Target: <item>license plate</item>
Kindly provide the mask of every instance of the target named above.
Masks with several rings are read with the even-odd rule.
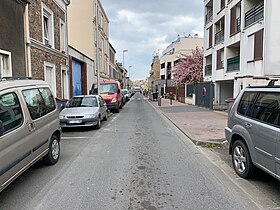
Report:
[[[82,123],[82,120],[73,120],[69,121],[69,124],[75,124]]]

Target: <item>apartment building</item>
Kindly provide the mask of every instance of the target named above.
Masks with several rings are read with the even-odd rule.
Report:
[[[279,28],[277,13],[277,9],[280,5],[280,0],[204,0],[205,19],[204,42],[204,80],[213,82],[215,87],[214,104],[219,105],[225,104],[225,99],[237,96],[241,89],[249,85],[258,85],[267,84],[269,78],[275,77],[279,77],[280,73],[280,57],[278,54],[278,44],[280,43]]]
[[[182,37],[178,35],[177,39],[168,46],[167,47],[163,52],[161,57],[160,58],[160,84],[158,84],[161,95],[171,92],[175,93],[175,88],[172,82],[173,77],[172,75],[172,71],[174,67],[179,60],[181,58],[192,53],[192,50],[196,49],[196,47],[202,47],[203,45],[203,38],[199,38],[197,34],[193,36],[189,34],[188,36],[184,36]]]
[[[153,59],[151,65],[150,74],[148,80],[148,86],[152,92],[158,92],[160,87],[160,60],[158,55],[157,54],[153,56]]]
[[[69,46],[70,62],[69,64],[70,68],[71,94],[72,95],[86,94],[94,82],[97,82],[97,73],[100,72],[100,80],[108,80],[110,75],[109,68],[109,49],[108,34],[109,22],[100,0],[83,0],[82,2],[79,0],[71,0],[71,3],[69,7],[68,17],[69,27]]]
[[[117,69],[115,57],[116,51],[113,46],[112,46],[110,42],[109,45],[109,76],[110,80],[114,80],[118,81],[119,77],[119,74]]]

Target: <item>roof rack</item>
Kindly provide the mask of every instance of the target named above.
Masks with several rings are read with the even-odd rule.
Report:
[[[271,79],[267,85],[263,85],[262,87],[262,85],[254,86],[249,86],[246,88],[273,88],[271,87],[279,88],[280,86],[280,85],[275,85],[275,81],[276,82],[279,80],[277,79]]]
[[[1,76],[0,81],[13,80],[30,80],[33,78],[31,77],[20,76],[16,76],[14,77],[2,77]]]

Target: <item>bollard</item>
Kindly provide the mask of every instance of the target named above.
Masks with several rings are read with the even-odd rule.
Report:
[[[158,106],[161,106],[161,98],[162,97],[158,96]]]
[[[173,93],[171,91],[169,95],[170,101],[170,105],[172,105],[172,103]]]

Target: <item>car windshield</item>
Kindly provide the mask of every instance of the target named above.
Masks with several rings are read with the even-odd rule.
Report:
[[[116,93],[116,84],[100,84],[100,91],[101,95],[103,93]],[[93,90],[92,93],[97,94],[98,90],[97,92],[98,89],[97,84],[94,84],[92,90]]]
[[[96,97],[72,97],[74,98],[70,99],[67,105],[67,108],[80,107],[98,107],[98,103]]]

